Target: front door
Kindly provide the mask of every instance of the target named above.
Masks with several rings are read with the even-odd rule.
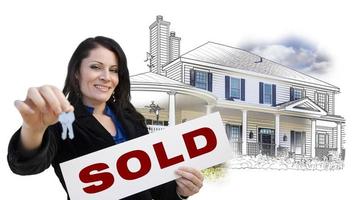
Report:
[[[262,155],[274,156],[275,154],[275,131],[274,129],[264,128],[259,128],[258,131],[259,141],[260,151]]]

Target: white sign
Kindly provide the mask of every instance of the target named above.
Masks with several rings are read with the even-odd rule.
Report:
[[[232,157],[232,151],[226,135],[222,120],[218,112],[172,127],[168,127],[164,130],[147,135],[116,145],[95,152],[60,164],[67,188],[71,199],[82,200],[117,200],[164,183],[179,178],[174,172],[180,166],[188,166],[200,169],[204,169],[228,160]]]

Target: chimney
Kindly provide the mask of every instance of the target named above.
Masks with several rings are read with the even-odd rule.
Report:
[[[162,21],[163,21],[163,16],[161,15],[157,15],[156,20],[157,22]]]
[[[180,56],[180,42],[181,38],[175,36],[175,32],[173,31],[170,32],[169,43],[169,62],[170,62],[176,59]]]
[[[180,42],[181,38],[176,36],[174,32],[170,32],[170,22],[164,21],[162,15],[157,15],[155,21],[149,26],[150,32],[150,54],[152,58],[150,61],[150,72],[157,73],[165,76],[165,72],[161,68],[166,65],[170,62],[176,59],[180,56]]]

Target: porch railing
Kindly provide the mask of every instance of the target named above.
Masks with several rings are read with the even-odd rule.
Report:
[[[270,156],[275,156],[275,144],[269,144],[253,142],[248,142],[247,145],[247,154],[253,156],[255,156],[259,154]]]
[[[275,150],[276,152],[275,144],[269,144],[253,142],[247,142],[247,155],[254,156],[260,155],[275,156],[276,154]],[[337,151],[337,148],[318,148],[317,146],[315,150],[316,154],[316,158],[317,157],[321,159],[327,159],[329,160],[336,156],[340,156],[342,160],[343,158],[344,160],[345,152],[343,148],[342,151],[341,155],[335,155]],[[242,155],[242,142],[240,141],[230,141],[233,151],[235,156],[240,155]],[[291,157],[295,154],[294,153],[290,152],[288,147],[279,147],[277,150],[277,156],[280,157]],[[295,155],[296,159],[300,155]]]
[[[247,154],[251,156],[255,156],[259,154],[260,152],[259,143],[255,142],[248,142],[247,145]]]
[[[332,155],[333,157],[334,152],[337,152],[337,148],[322,148],[316,147],[315,150],[316,157],[317,157],[321,159],[331,159]]]
[[[157,125],[147,125],[148,131],[150,133],[152,133],[158,131],[164,130],[167,126]]]

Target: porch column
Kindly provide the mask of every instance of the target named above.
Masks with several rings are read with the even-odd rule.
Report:
[[[176,119],[175,118],[175,96],[176,92],[174,91],[170,91],[168,92],[169,98],[169,115],[168,126],[175,126]]]
[[[342,125],[339,121],[337,124],[337,152],[339,156],[341,153],[341,149],[342,145],[341,145],[342,129]]]
[[[316,138],[316,120],[312,119],[311,122],[311,154],[312,158],[315,158]]]
[[[275,156],[277,156],[277,153],[280,141],[280,114],[275,114]]]
[[[247,155],[247,110],[242,110],[242,155]]]
[[[206,105],[206,115],[210,114],[211,112],[212,114],[212,107],[213,109],[214,105]]]

